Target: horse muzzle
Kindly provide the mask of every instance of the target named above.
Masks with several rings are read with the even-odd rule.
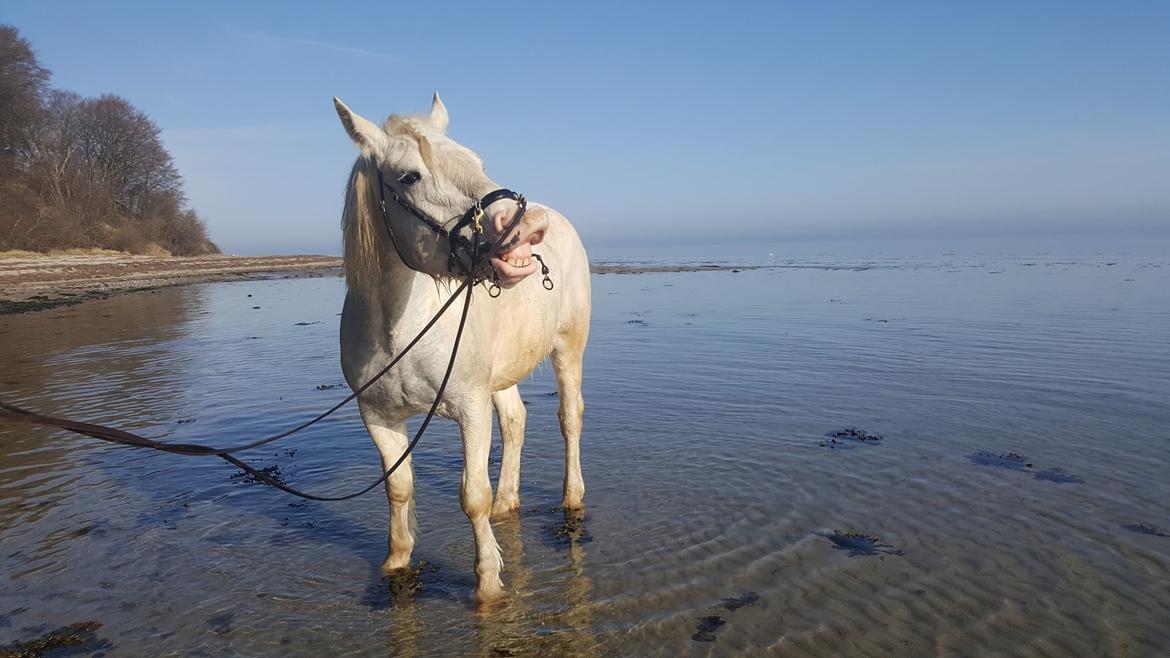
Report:
[[[529,208],[518,223],[514,221],[519,208],[518,204],[509,204],[498,212],[491,215],[491,224],[494,234],[490,241],[501,244],[490,257],[490,263],[498,276],[497,283],[503,288],[510,288],[525,278],[539,271],[538,259],[534,257],[532,247],[541,243],[548,227],[548,216],[542,208]]]

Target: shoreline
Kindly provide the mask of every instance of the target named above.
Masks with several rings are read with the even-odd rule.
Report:
[[[160,257],[125,255],[96,255],[51,254],[0,258],[0,315],[20,314],[81,303],[117,295],[191,284],[264,279],[341,276],[341,257],[310,255],[280,256],[238,256],[222,255],[187,257]],[[757,265],[628,265],[609,263],[600,263],[589,266],[594,275],[697,272],[736,272],[762,268]]]
[[[310,255],[253,257],[220,255],[187,257],[158,257],[127,255],[78,255],[62,254],[0,259],[0,315],[18,314],[77,304],[118,295],[189,284],[279,278],[340,276],[342,260],[338,257]]]

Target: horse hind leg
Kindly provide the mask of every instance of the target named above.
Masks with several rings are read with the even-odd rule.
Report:
[[[565,445],[565,472],[562,505],[567,511],[583,509],[585,488],[580,465],[580,439],[584,402],[581,390],[584,351],[586,339],[584,335],[577,336],[567,334],[559,337],[552,354],[552,362],[556,373],[560,403],[558,413],[561,431]]]
[[[527,412],[517,386],[513,386],[493,394],[493,402],[496,412],[503,448],[502,460],[496,493],[491,514],[492,518],[502,518],[515,515],[519,508],[519,484],[521,456],[524,440]]]
[[[409,566],[415,541],[416,525],[414,507],[414,491],[412,457],[408,456],[395,472],[388,478],[385,485],[390,509],[390,520],[388,536],[389,555],[381,566],[382,572],[389,574]],[[380,453],[383,472],[391,467],[402,455],[408,444],[405,422],[383,423],[373,418],[373,414],[363,409],[363,419]]]

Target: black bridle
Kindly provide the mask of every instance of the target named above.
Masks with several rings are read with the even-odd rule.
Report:
[[[448,272],[458,276],[473,277],[477,283],[487,278],[498,281],[498,275],[489,263],[484,267],[483,256],[490,256],[513,247],[521,239],[518,232],[506,246],[503,242],[521,222],[527,209],[527,201],[523,195],[505,188],[500,188],[488,193],[476,202],[461,216],[446,223],[456,222],[450,228],[430,217],[405,199],[386,182],[380,168],[374,163],[378,178],[380,209],[383,220],[392,243],[401,260],[409,267],[411,262],[404,257],[391,226],[386,200],[387,189],[397,204],[438,236],[448,241]],[[486,241],[482,220],[488,207],[494,203],[504,199],[511,199],[517,203],[518,209],[513,219],[493,242]],[[470,237],[463,232],[470,227]]]

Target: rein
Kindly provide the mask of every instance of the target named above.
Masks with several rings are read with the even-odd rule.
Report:
[[[380,207],[384,222],[395,251],[406,264],[392,230],[385,201],[385,190],[389,188],[395,201],[426,226],[449,241],[448,271],[455,275],[454,267],[459,266],[463,282],[423,328],[388,364],[339,403],[308,421],[281,433],[229,448],[215,448],[204,444],[163,442],[108,426],[42,415],[0,400],[0,419],[61,429],[111,443],[187,456],[216,456],[239,468],[258,481],[300,498],[317,501],[344,501],[363,495],[387,480],[411,454],[435,415],[453,370],[469,310],[474,286],[484,280],[483,257],[497,252],[505,239],[519,224],[526,210],[526,201],[522,195],[507,189],[499,189],[487,194],[464,213],[450,231],[404,200],[386,184],[379,168]],[[390,371],[433,327],[460,295],[466,293],[449,361],[435,398],[418,430],[398,460],[375,481],[361,490],[343,496],[322,496],[300,491],[241,461],[233,454],[276,442],[318,423],[355,399]],[[486,207],[506,197],[518,203],[517,215],[494,241],[484,240],[481,220]],[[489,263],[486,267],[492,271],[493,284],[489,291],[491,297],[499,297],[498,275]],[[549,269],[540,257],[536,256],[541,263],[545,289],[552,290],[552,281],[548,278]],[[469,225],[472,229],[472,237],[468,238],[458,232]],[[466,266],[459,256],[467,256]],[[518,236],[507,247],[519,240]]]

